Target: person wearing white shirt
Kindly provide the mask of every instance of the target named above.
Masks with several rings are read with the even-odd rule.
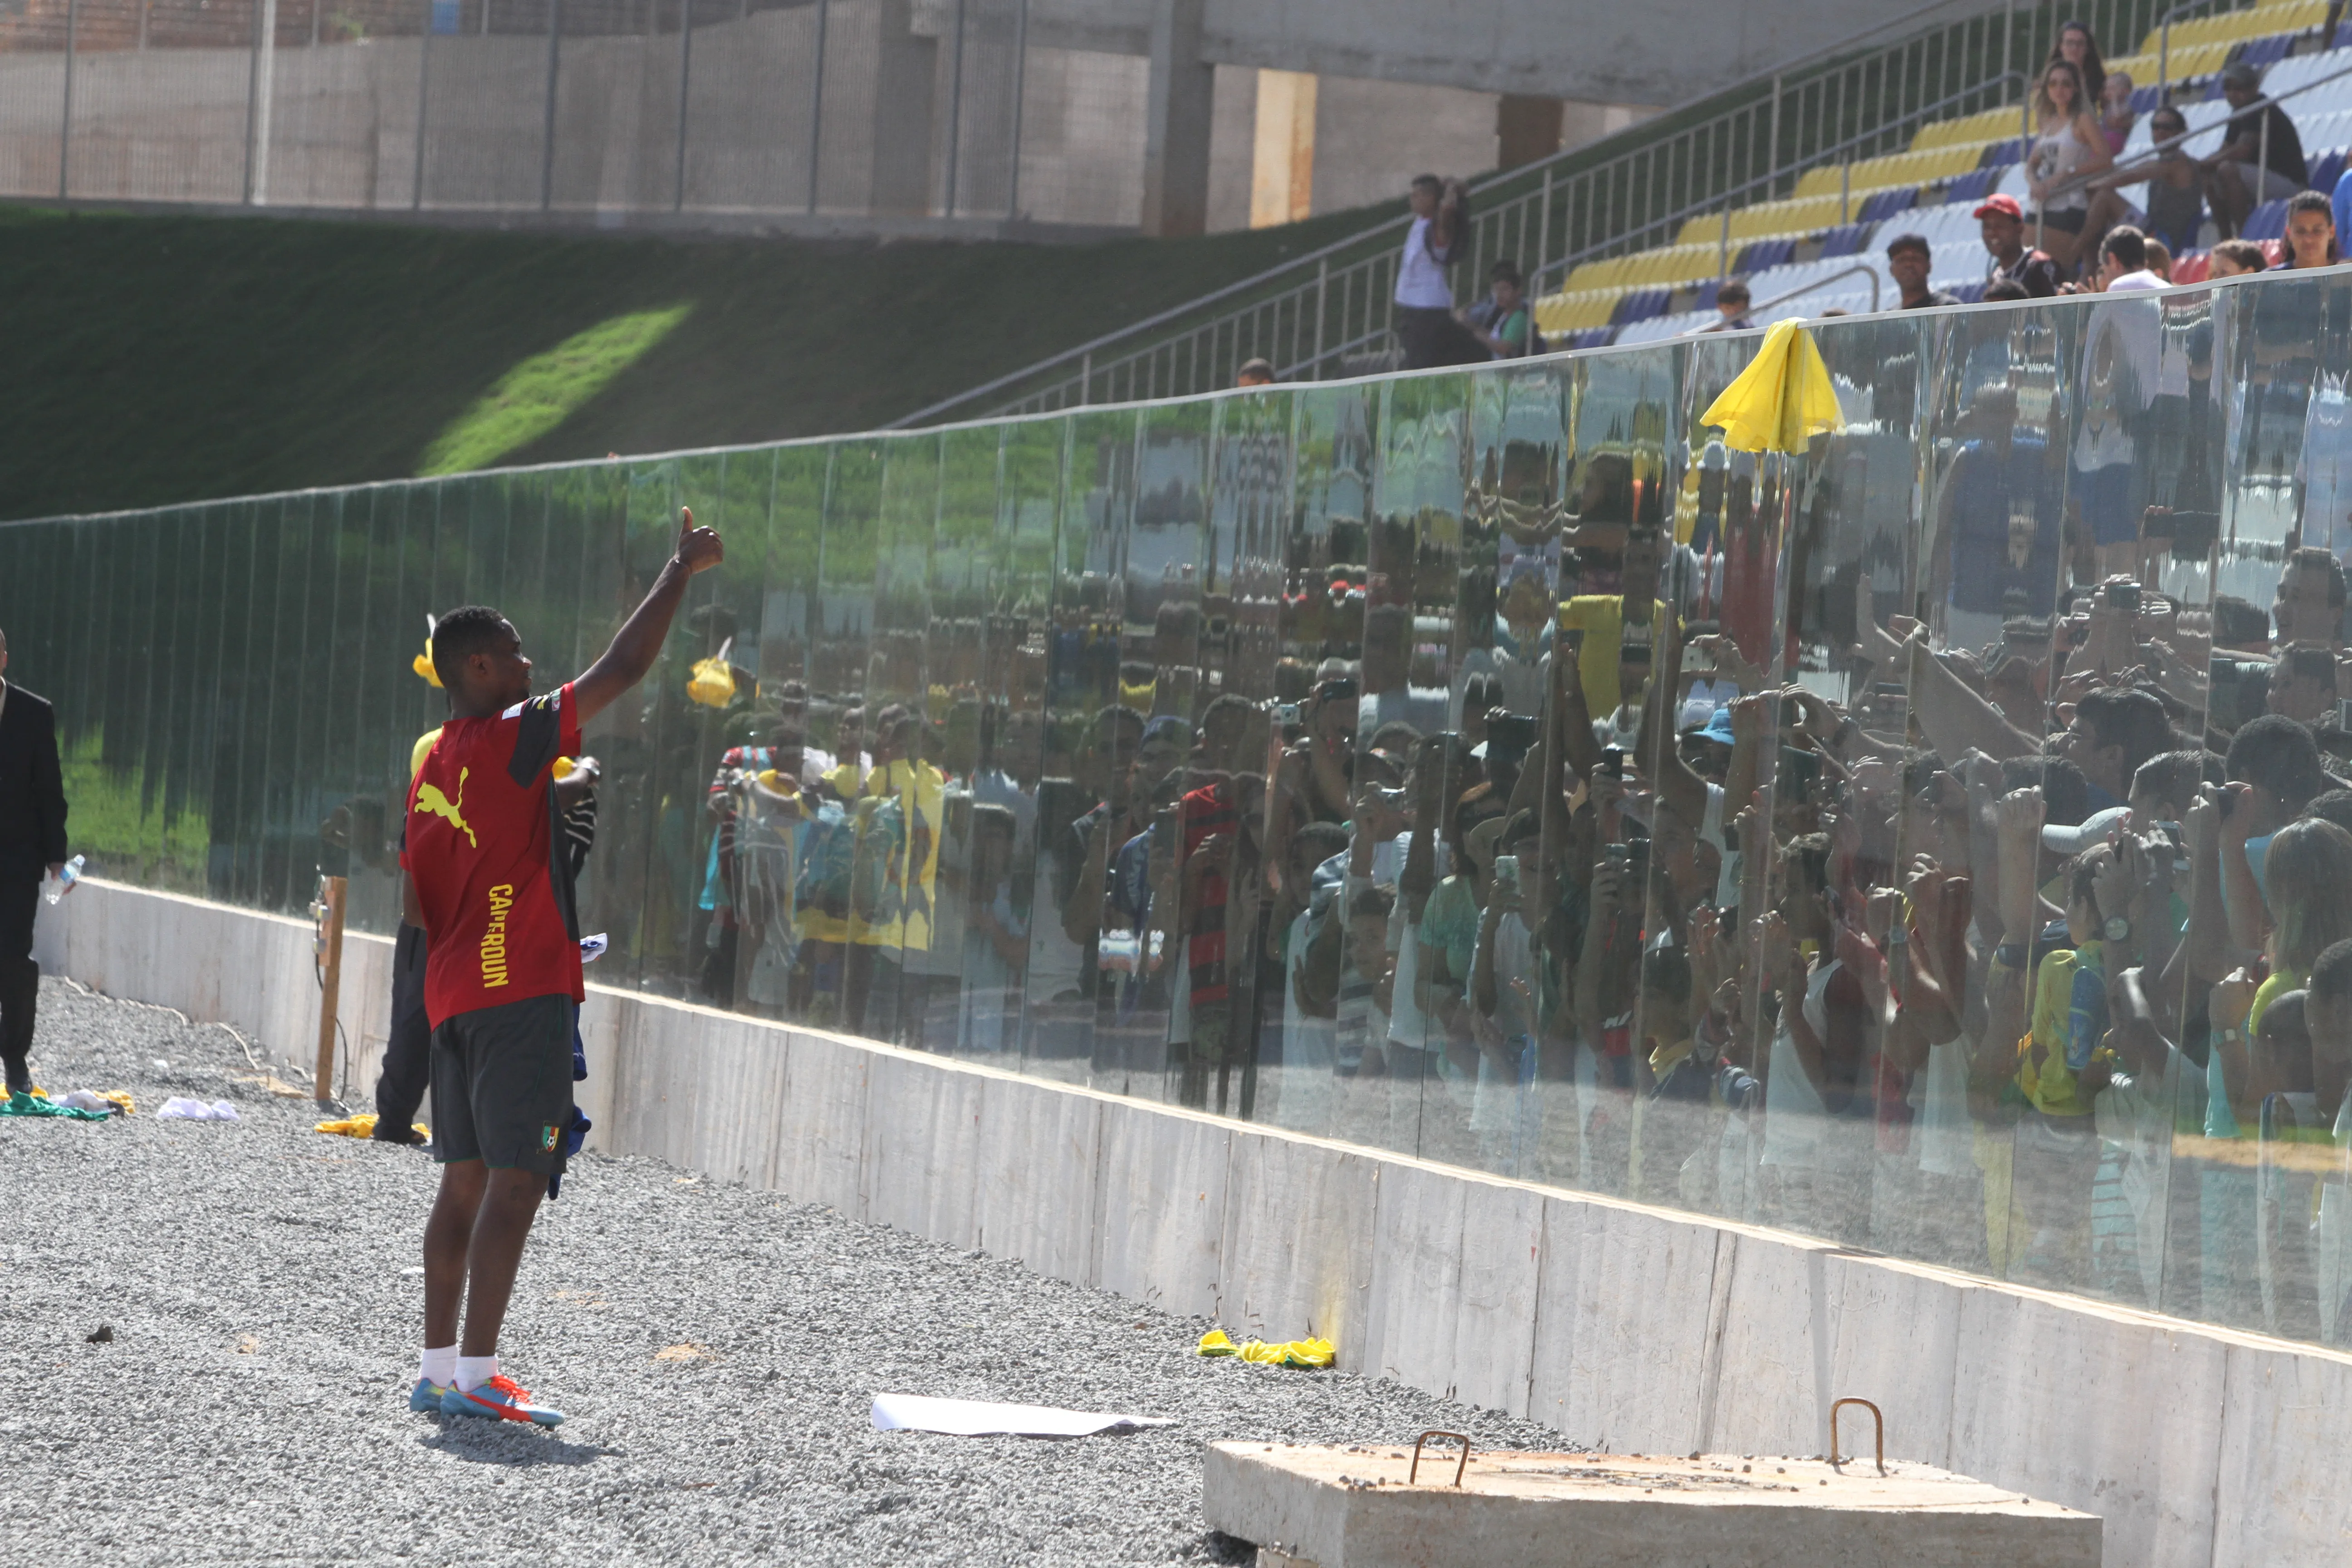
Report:
[[[1446,271],[1465,235],[1469,217],[1466,188],[1458,181],[1444,181],[1431,174],[1414,178],[1408,196],[1412,216],[1400,259],[1394,297],[1406,370],[1486,362],[1489,353],[1455,318],[1454,290]]]
[[[2098,277],[2100,292],[2126,292],[2161,289],[2170,286],[2163,277],[2147,267],[2147,240],[2140,230],[2126,224],[2110,228],[2101,243]]]

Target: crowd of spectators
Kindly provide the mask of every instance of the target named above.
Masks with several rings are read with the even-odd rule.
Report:
[[[2023,160],[2025,195],[1990,195],[1975,210],[1987,254],[1982,299],[2000,300],[2171,286],[2176,260],[2200,258],[2198,279],[2330,265],[2341,258],[2336,232],[2352,216],[2352,170],[2324,193],[2310,189],[2311,167],[2289,106],[2263,97],[2262,67],[2240,60],[2221,73],[2221,94],[2235,112],[2221,123],[2220,145],[2201,156],[2189,153],[2189,124],[2181,109],[2168,101],[2146,112],[2148,151],[2120,163],[2141,120],[2130,75],[2106,69],[2089,26],[2069,21],[2034,81]],[[1458,184],[1423,175],[1414,185],[1415,223],[1401,261],[1396,296],[1405,368],[1471,363],[1543,351],[1541,333],[1517,318],[1528,307],[1525,281],[1515,261],[1495,264],[1491,295],[1444,321],[1433,314],[1453,248],[1458,247],[1470,209]],[[1928,285],[1933,265],[1929,241],[1918,233],[1904,233],[1885,244],[1886,271],[1907,309],[1964,302]],[[1734,276],[1701,291],[1717,318],[1692,330],[1706,332],[1752,328],[1750,285]],[[2269,203],[2286,203],[2284,232],[2266,247],[2238,237],[2258,207]]]

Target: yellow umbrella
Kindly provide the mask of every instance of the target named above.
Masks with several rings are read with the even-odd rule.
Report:
[[[1737,450],[1801,452],[1811,436],[1833,430],[1842,421],[1842,412],[1826,366],[1811,334],[1791,319],[1772,325],[1755,358],[1700,417],[1703,425],[1724,426],[1726,446]]]

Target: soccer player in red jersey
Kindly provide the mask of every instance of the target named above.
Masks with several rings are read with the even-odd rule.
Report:
[[[691,576],[722,561],[722,542],[682,508],[676,552],[604,653],[577,680],[536,699],[520,634],[495,609],[467,605],[439,619],[432,653],[453,714],[411,783],[404,864],[405,919],[426,932],[425,1007],[432,1028],[433,1149],[443,1182],[425,1232],[425,1345],[410,1407],[553,1426],[563,1418],[500,1373],[496,1350],[526,1237],[551,1176],[561,1173],[572,1106],[572,1044],[575,1010],[584,997],[572,880],[551,771],[557,756],[580,754],[582,728],[652,669]]]

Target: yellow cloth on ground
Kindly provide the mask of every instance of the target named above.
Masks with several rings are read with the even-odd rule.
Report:
[[[1832,380],[1811,333],[1791,320],[1772,325],[1755,358],[1701,416],[1701,425],[1723,426],[1727,447],[1742,451],[1773,450],[1792,453],[1802,450],[1811,436],[1836,429],[1843,417]]]
[[[1212,1330],[1200,1340],[1197,1354],[1209,1357],[1237,1357],[1242,1361],[1257,1364],[1291,1366],[1313,1369],[1330,1367],[1337,1351],[1330,1341],[1312,1338],[1283,1342],[1271,1342],[1252,1339],[1237,1346],[1223,1330]]]
[[[373,1113],[362,1113],[341,1119],[320,1121],[314,1126],[315,1132],[361,1139],[371,1139],[378,1119]],[[418,1135],[429,1138],[429,1130],[423,1124],[412,1124]]]

